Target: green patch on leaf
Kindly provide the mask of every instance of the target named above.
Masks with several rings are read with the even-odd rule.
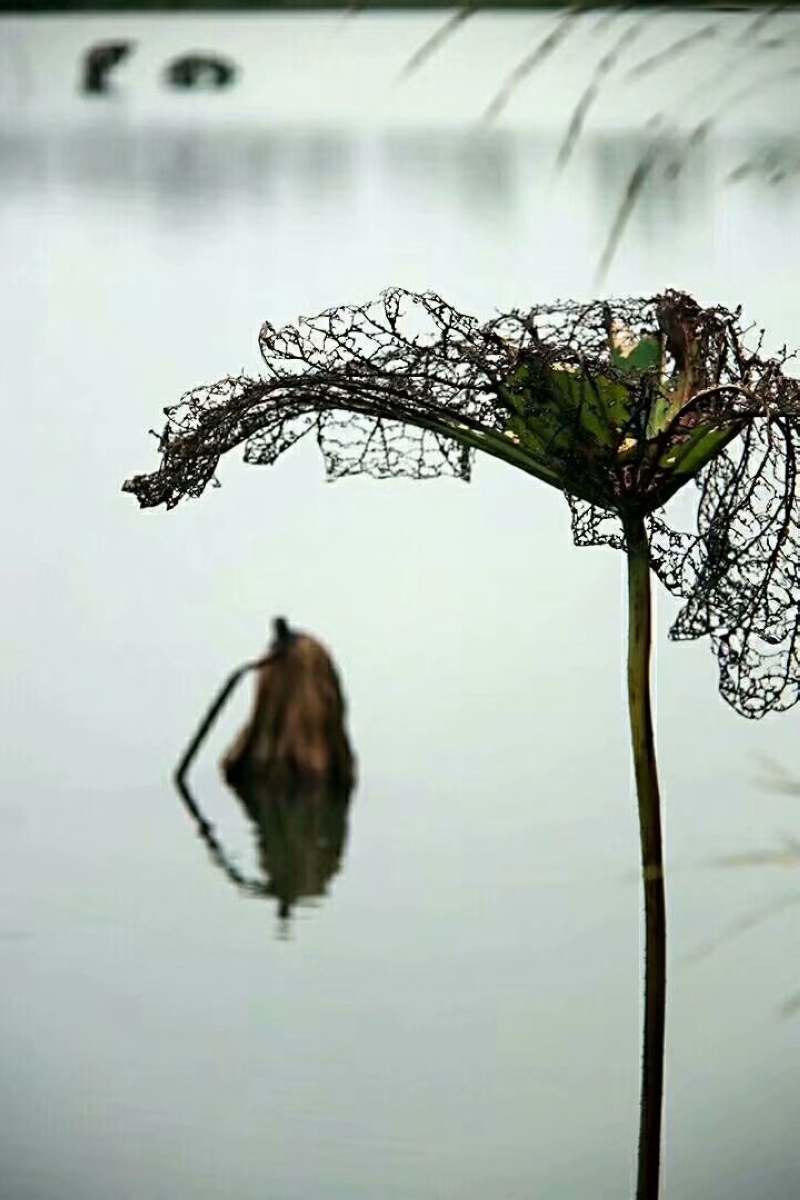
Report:
[[[612,364],[620,370],[634,372],[661,371],[662,361],[662,348],[660,340],[653,336],[648,335],[641,339],[633,349],[627,354],[612,346],[610,352]]]
[[[675,474],[685,477],[691,477],[701,470],[741,429],[741,422],[723,424],[705,424],[697,426],[685,441],[675,442],[665,451],[660,460],[660,465]]]
[[[596,458],[616,450],[622,429],[631,415],[628,388],[605,377],[591,378],[571,370],[550,367],[540,363],[524,363],[509,379],[503,397],[515,414],[509,426],[523,443],[538,451]]]

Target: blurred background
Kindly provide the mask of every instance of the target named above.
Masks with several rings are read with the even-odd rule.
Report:
[[[770,348],[800,343],[800,254],[793,235],[800,196],[800,11],[654,11],[7,17],[0,21],[0,254],[3,261],[1,387],[6,416],[0,888],[0,1147],[2,1200],[275,1197],[281,1200],[615,1199],[630,1193],[636,1146],[639,1060],[639,854],[624,697],[624,561],[612,551],[574,549],[563,497],[492,460],[477,461],[474,482],[326,481],[316,446],[304,443],[272,469],[222,462],[219,488],[172,511],[138,511],[122,479],[155,466],[162,409],[193,385],[259,366],[256,331],[335,304],[364,302],[390,284],[435,291],[476,316],[552,300],[687,289],[703,304],[741,305]],[[798,713],[748,724],[721,701],[710,646],[667,642],[677,603],[660,590],[655,676],[668,865],[669,935],[665,1195],[786,1198],[800,1187],[796,1053],[800,1044]],[[339,858],[286,922],[272,900],[244,895],[213,865],[169,776],[204,708],[233,666],[262,652],[277,612],[326,641],[341,668],[360,773]],[[257,840],[215,766],[248,710],[250,684],[241,685],[193,771],[193,793],[242,872],[259,874]],[[676,501],[690,526],[694,496]]]

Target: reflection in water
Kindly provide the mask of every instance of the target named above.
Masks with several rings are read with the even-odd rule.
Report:
[[[800,144],[796,138],[783,138],[774,141],[760,149],[753,155],[740,162],[728,175],[729,182],[736,183],[746,179],[762,181],[773,187],[784,182],[787,178],[800,173]]]
[[[370,140],[353,133],[315,129],[286,132],[265,128],[231,128],[221,138],[215,130],[159,128],[40,130],[26,134],[0,133],[0,169],[6,186],[28,191],[54,183],[84,192],[130,197],[145,195],[164,207],[179,207],[182,214],[240,203],[242,198],[272,202],[279,197],[318,206],[332,201],[341,206],[353,205],[372,156]],[[518,164],[542,157],[543,138],[524,138],[514,133],[466,131],[459,134],[399,131],[381,138],[378,164],[392,189],[417,188],[427,197],[439,192],[455,197],[467,208],[495,215],[519,205]]]
[[[690,963],[702,960],[739,935],[760,926],[773,916],[794,907],[800,903],[800,894],[793,894],[749,913],[731,924],[717,937],[702,943],[684,957],[683,962]]]
[[[0,133],[0,169],[7,190],[39,191],[53,186],[130,202],[142,196],[168,212],[180,212],[181,222],[251,202],[268,206],[301,204],[344,212],[356,206],[368,174],[392,196],[426,209],[456,201],[465,214],[512,230],[515,222],[529,226],[532,258],[551,207],[560,203],[555,190],[558,141],[548,135],[486,128],[457,131],[386,131],[377,142],[354,131],[314,129],[287,131],[245,126],[227,129],[224,137],[203,128],[120,126],[113,130],[105,123],[92,127]],[[707,127],[699,133],[653,124],[640,130],[582,134],[580,162],[570,163],[569,189],[592,195],[602,217],[595,257],[607,266],[631,228],[640,239],[663,241],[672,230],[710,215],[713,196],[746,180],[772,205],[791,187],[800,170],[800,147],[795,136],[710,141]]]
[[[326,649],[314,637],[291,629],[284,617],[274,620],[274,636],[268,654],[233,671],[205,714],[176,771],[176,785],[213,860],[234,885],[250,895],[276,898],[282,934],[286,934],[294,906],[324,895],[329,881],[338,870],[347,838],[347,820],[356,766],[346,730],[346,706],[335,664]],[[259,672],[252,716],[222,760],[222,773],[254,826],[261,876],[247,876],[236,866],[192,795],[187,780],[189,767],[235,686],[250,670]]]
[[[543,158],[541,141],[522,140],[518,135],[473,131],[457,135],[433,133],[396,134],[386,140],[385,158],[392,191],[413,190],[428,204],[432,193],[441,192],[456,197],[463,209],[500,220],[519,207],[524,198],[520,190],[520,165],[526,161],[532,164]]]
[[[781,1018],[788,1018],[800,1015],[800,991],[789,998],[781,1007],[780,1014]]]
[[[175,778],[175,784],[187,810],[194,822],[198,834],[208,848],[212,860],[223,872],[233,884],[249,895],[264,895],[264,883],[260,878],[249,876],[240,870],[226,850],[213,825],[204,815],[190,788],[186,777],[179,774]]]
[[[670,171],[676,175],[701,143],[734,112],[759,100],[773,86],[800,78],[792,44],[797,30],[782,28],[779,36],[761,37],[765,29],[785,14],[786,5],[769,6],[749,20],[714,21],[670,39],[659,38],[659,50],[651,51],[654,23],[661,14],[651,13],[644,19],[624,4],[601,11],[599,18],[575,4],[554,15],[554,25],[509,69],[483,115],[484,124],[496,121],[523,86],[556,55],[572,51],[573,35],[591,34],[591,47],[585,70],[585,84],[565,125],[557,164],[563,168],[576,149],[601,91],[613,92],[617,103],[631,103],[629,85],[648,81],[664,69],[680,70],[690,86],[667,90],[668,102],[653,108],[648,95],[633,101],[643,114],[634,133],[645,139],[640,156],[612,203],[605,245],[599,258],[598,275],[601,280],[610,265],[654,167],[662,162],[663,134],[681,138],[683,153],[671,161]],[[417,49],[401,74],[406,75],[428,63],[476,9],[466,4]],[[773,183],[792,171],[779,165],[768,173]],[[716,70],[706,64],[709,43],[716,47]],[[629,65],[630,48],[641,49],[639,60]],[[741,76],[750,74],[742,87]]]
[[[735,187],[757,188],[759,201],[774,207],[794,197],[800,153],[796,136],[711,138],[707,124],[693,131],[653,123],[639,130],[581,133],[581,151],[560,184],[555,173],[559,141],[550,135],[484,127],[454,131],[385,131],[378,141],[355,131],[312,129],[290,131],[244,126],[228,128],[222,138],[213,129],[99,124],[95,127],[0,133],[0,168],[7,191],[41,192],[58,188],[130,205],[142,199],[180,218],[180,229],[251,203],[273,214],[309,205],[314,212],[346,213],[357,211],[366,193],[383,194],[419,213],[437,213],[456,203],[461,213],[497,238],[505,232],[533,262],[540,251],[542,230],[555,220],[563,198],[558,188],[591,200],[580,204],[598,225],[591,256],[602,277],[628,236],[648,245],[663,244],[670,234],[712,219],[714,198]]]
[[[701,961],[741,934],[761,926],[774,916],[800,905],[800,893],[792,893],[749,912],[729,925],[721,934],[700,944],[684,957],[684,963]],[[710,860],[709,865],[728,868],[775,866],[790,868],[800,866],[800,837],[792,834],[783,834],[777,847],[770,849],[760,849],[733,855],[720,856]],[[762,755],[761,758],[769,773],[762,782],[772,791],[796,797],[800,796],[800,779],[795,778],[780,764]],[[796,993],[783,1004],[780,1011],[781,1017],[789,1017],[800,1013],[800,993]]]
[[[713,196],[715,184],[709,173],[709,149],[705,140],[665,131],[654,122],[650,128],[624,137],[594,137],[585,147],[600,196],[615,198],[616,206],[607,237],[598,256],[598,277],[602,277],[611,264],[635,214],[640,237],[647,241],[665,241],[673,231],[690,220],[695,223],[700,219],[702,209],[697,198]]]
[[[347,784],[332,784],[325,782],[298,782],[281,784],[264,780],[257,782],[252,779],[234,789],[253,825],[264,882],[263,895],[275,897],[282,933],[286,935],[293,910],[299,904],[308,903],[324,896],[330,881],[339,871],[347,839],[351,787]]]
[[[680,89],[671,103],[663,107],[649,118],[643,131],[648,141],[631,173],[610,226],[608,238],[599,262],[598,275],[602,280],[616,253],[629,220],[655,167],[662,161],[664,131],[671,135],[683,128],[688,115],[688,130],[683,137],[683,152],[670,160],[669,171],[675,176],[684,170],[687,161],[721,124],[736,110],[770,87],[798,75],[795,64],[782,68],[764,57],[764,45],[761,55],[753,49],[752,37],[779,12],[781,5],[761,13],[720,51],[721,67],[711,78],[704,74],[700,82],[687,91]],[[726,91],[731,80],[738,80],[740,67],[750,67],[753,62],[767,64],[765,73],[732,92]],[[699,45],[704,39],[695,39],[691,46]]]
[[[41,128],[27,133],[0,133],[0,167],[6,187],[28,190],[56,183],[60,187],[129,198],[144,194],[163,207],[179,207],[183,216],[236,203],[243,195],[258,200],[272,200],[277,193],[320,203],[334,198],[337,203],[348,202],[357,177],[354,139],[338,132],[310,131],[295,134],[257,128],[231,128],[222,137],[214,128],[126,127],[111,129],[105,123],[66,130]]]
[[[261,874],[253,875],[241,871],[224,847],[213,826],[205,817],[185,778],[178,777],[176,786],[192,819],[215,864],[239,890],[250,896],[276,899],[281,935],[287,936],[292,912],[297,905],[323,897],[331,880],[340,870],[348,834],[348,818],[352,788],[348,785],[331,785],[323,782],[284,784],[266,781],[249,783],[233,789],[253,827]]]

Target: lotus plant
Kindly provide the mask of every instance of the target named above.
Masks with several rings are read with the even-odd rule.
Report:
[[[651,570],[684,602],[670,633],[675,640],[709,635],[719,662],[721,694],[739,713],[752,718],[791,706],[800,695],[800,567],[796,469],[800,428],[800,384],[785,374],[786,352],[769,358],[742,327],[739,311],[701,307],[687,294],[671,291],[646,299],[549,305],[503,314],[483,324],[435,296],[392,289],[366,306],[335,308],[281,329],[265,323],[258,339],[267,370],[262,378],[235,376],[190,391],[171,409],[160,440],[161,467],[124,483],[143,506],[167,505],[204,492],[222,455],[243,445],[245,462],[268,465],[306,435],[315,437],[332,479],[354,474],[426,478],[447,473],[468,481],[477,451],[502,460],[563,492],[571,507],[574,538],[579,545],[608,544],[626,553],[628,581],[628,701],[640,830],[645,916],[645,1025],[637,1191],[639,1199],[658,1195],[666,974],[666,926],[659,791],[650,701]],[[697,529],[688,533],[674,528],[663,508],[690,480],[700,488]]]

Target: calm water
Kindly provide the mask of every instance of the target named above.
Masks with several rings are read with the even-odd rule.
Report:
[[[257,326],[371,296],[390,283],[435,290],[477,314],[554,298],[687,287],[703,302],[741,303],[774,344],[800,342],[797,143],[793,138],[800,18],[787,13],[745,39],[748,17],[664,17],[634,34],[563,171],[553,165],[581,89],[632,18],[589,18],[493,124],[479,121],[512,67],[553,27],[554,17],[474,18],[404,83],[397,72],[443,18],[4,22],[0,142],[5,516],[0,889],[0,1197],[4,1200],[272,1197],[282,1200],[593,1200],[629,1196],[637,1131],[640,967],[637,821],[630,777],[623,685],[623,563],[612,551],[575,550],[561,497],[492,461],[479,463],[474,483],[326,482],[312,445],[261,471],[225,462],[219,489],[172,512],[141,512],[118,490],[124,476],[153,466],[161,408],[193,384],[257,364]],[[657,716],[665,798],[670,918],[665,1195],[781,1199],[799,1192],[800,860],[722,868],[713,859],[781,850],[781,837],[800,837],[800,799],[763,785],[765,755],[800,777],[796,713],[749,725],[720,701],[709,647],[666,642],[673,600],[658,594]],[[361,772],[339,867],[322,896],[280,921],[275,900],[243,897],[212,863],[170,783],[170,773],[201,711],[232,666],[259,651],[278,611],[327,640],[342,669]],[[241,870],[259,873],[257,844],[214,766],[247,709],[246,684],[215,731],[193,775],[194,794]],[[241,87],[217,97],[166,94],[158,73],[177,52],[220,47],[241,65]],[[120,35],[138,41],[111,100],[78,96],[79,54],[91,41]],[[624,191],[649,144],[642,125],[660,110],[669,113],[656,163],[603,279],[596,272]],[[621,78],[665,44],[713,24],[683,61],[687,76],[712,82],[676,111],[674,70]],[[707,116],[716,123],[686,151],[687,136]],[[781,43],[747,59],[754,38]]]

